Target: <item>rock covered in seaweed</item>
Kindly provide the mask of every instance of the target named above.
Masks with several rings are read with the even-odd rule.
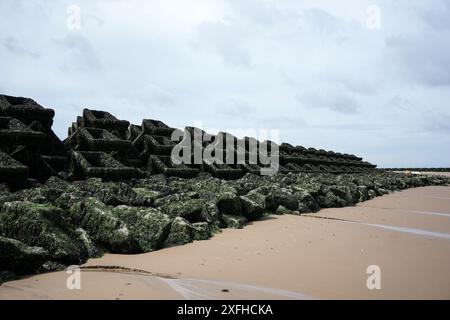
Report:
[[[53,259],[66,263],[80,263],[85,261],[88,257],[87,251],[82,244],[73,237],[73,232],[68,225],[64,223],[62,210],[52,205],[38,204],[26,201],[18,201],[4,203],[1,208],[0,219],[0,234],[7,237],[19,240],[30,246],[39,246],[49,251]]]
[[[369,174],[282,174],[264,177],[247,174],[239,180],[224,181],[203,173],[194,179],[158,176],[121,183],[104,182],[99,179],[91,179],[69,183],[56,177],[49,178],[46,182],[27,189],[13,192],[5,185],[0,185],[0,244],[8,254],[0,262],[0,277],[9,277],[14,273],[21,274],[59,270],[66,265],[83,263],[87,258],[100,256],[104,252],[129,254],[153,251],[169,245],[177,245],[208,239],[222,228],[243,228],[248,221],[256,220],[267,214],[299,214],[316,212],[322,208],[351,205],[394,191],[412,187],[450,184],[450,179],[442,177],[414,176],[384,172],[376,172]],[[25,268],[19,266],[20,261],[24,261]]]
[[[50,253],[42,247],[30,246],[20,241],[13,239],[0,236],[0,270],[13,270],[19,274],[24,274],[36,272],[50,257]]]
[[[113,253],[134,253],[139,252],[137,243],[131,236],[129,228],[125,222],[123,221],[114,213],[113,208],[107,205],[95,198],[88,198],[81,201],[74,203],[67,212],[67,219],[69,223],[78,228],[80,227],[87,231],[91,238],[102,247]]]
[[[154,208],[138,208],[121,205],[113,209],[114,214],[127,224],[131,237],[136,244],[139,252],[148,252],[160,249],[165,242],[169,234],[172,223],[172,219],[168,215],[164,214],[159,210]]]

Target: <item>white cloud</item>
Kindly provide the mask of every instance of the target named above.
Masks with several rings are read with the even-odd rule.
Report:
[[[282,139],[290,143],[359,154],[382,166],[433,165],[449,166],[450,151],[442,147],[448,140],[450,112],[447,103],[450,98],[450,43],[449,3],[444,0],[382,0],[376,1],[382,12],[381,30],[366,29],[366,8],[374,2],[367,0],[328,1],[324,0],[198,0],[126,0],[76,1],[81,9],[81,30],[68,30],[66,8],[74,1],[2,0],[0,4],[0,12],[5,13],[0,21],[0,87],[4,93],[32,97],[42,104],[56,109],[55,130],[61,138],[65,138],[67,128],[84,107],[103,108],[122,118],[138,123],[144,118],[157,118],[179,128],[201,121],[206,127],[217,128],[269,127],[281,129]]]

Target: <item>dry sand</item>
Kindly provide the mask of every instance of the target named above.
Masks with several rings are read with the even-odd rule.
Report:
[[[420,172],[420,171],[418,172],[413,173],[416,174],[426,175],[435,176],[441,176],[450,177],[450,172],[440,172],[424,171]],[[411,172],[409,171],[393,171],[397,173],[411,174]]]
[[[450,172],[421,172],[421,174],[429,175],[442,176],[450,177]]]
[[[4,284],[0,287],[0,299],[24,298],[29,299],[309,299],[450,299],[450,187],[426,187],[395,193],[360,204],[355,207],[322,210],[318,214],[302,216],[274,216],[251,224],[243,230],[225,230],[212,239],[150,253],[131,256],[108,254],[101,258],[91,260],[84,266],[119,266],[114,270],[86,269],[81,272],[81,290],[66,290],[67,273],[63,272],[40,275]],[[366,271],[369,264],[381,267],[381,290],[369,290],[366,285],[368,275]],[[133,271],[128,269],[138,269],[146,272]]]

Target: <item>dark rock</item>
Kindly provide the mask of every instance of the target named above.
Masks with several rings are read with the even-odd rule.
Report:
[[[108,205],[116,206],[120,205],[141,206],[147,206],[151,205],[151,201],[146,200],[144,197],[135,192],[131,186],[127,184],[120,182],[103,182],[99,179],[89,179],[83,182],[78,182],[79,190],[91,193],[90,194],[94,197]]]
[[[205,240],[209,239],[212,235],[210,226],[208,223],[204,222],[199,222],[201,223],[193,223],[192,226],[192,230],[191,232],[193,241],[194,240]]]
[[[164,205],[160,207],[161,211],[166,214],[172,218],[181,217],[192,223],[201,222],[206,222],[208,219],[208,212],[204,200],[196,199],[190,199],[190,200],[171,202]]]
[[[139,208],[124,206],[118,206],[113,210],[117,217],[118,217],[127,224],[130,231],[131,238],[137,243],[140,252],[147,252],[160,249],[163,245],[167,238],[171,229],[172,221],[169,216],[162,213],[158,210],[153,208]]]
[[[285,207],[281,205],[280,204],[276,210],[275,210],[274,214],[277,215],[294,214],[296,213],[296,211],[290,210]]]
[[[285,188],[278,188],[273,191],[271,195],[273,199],[273,201],[276,205],[277,207],[282,206],[291,211],[295,211],[299,209],[299,202],[297,198],[292,192]],[[266,202],[267,204],[267,199]]]
[[[192,229],[192,225],[185,219],[181,217],[176,217],[173,221],[173,222],[171,226],[170,233],[168,237],[166,242],[167,244],[182,245],[187,243],[192,242],[192,235],[191,233]]]
[[[220,213],[224,215],[234,215],[238,216],[242,214],[242,212],[241,203],[239,198],[235,192],[232,192],[227,191],[223,192],[218,195],[217,204]]]
[[[256,220],[262,217],[265,211],[265,196],[257,192],[251,192],[245,196],[241,196],[240,199],[242,210],[243,215],[249,220]]]
[[[298,207],[297,211],[300,213],[308,213],[315,212],[319,210],[320,210],[320,206],[317,202],[315,198],[310,194],[308,190],[301,188],[303,187],[294,186],[292,187],[294,196],[297,198],[298,202]]]
[[[103,254],[103,250],[96,245],[85,230],[81,228],[79,228],[75,230],[75,234],[78,238],[78,239],[84,246],[90,258],[94,258],[101,257]]]
[[[72,205],[67,213],[67,218],[71,224],[78,228],[83,228],[94,241],[102,247],[113,253],[127,253],[140,252],[139,247],[135,241],[133,241],[130,230],[126,223],[116,216],[112,207],[108,206],[94,198],[87,198]]]
[[[334,208],[343,207],[347,205],[347,202],[343,199],[335,195],[333,192],[329,191],[324,195],[317,198],[318,204],[319,202],[320,207],[325,208]]]
[[[221,218],[223,224],[226,228],[239,229],[243,229],[247,222],[247,220],[246,218],[242,216],[226,215],[222,215]]]
[[[10,271],[1,271],[0,269],[0,285],[5,282],[11,281],[16,279],[19,276],[15,273]]]
[[[37,204],[25,201],[6,202],[1,206],[0,223],[0,234],[10,238],[16,239],[30,246],[38,246],[48,250],[52,259],[66,263],[79,263],[83,262],[87,259],[88,255],[81,244],[70,236],[70,230],[64,226],[61,210],[51,205],[47,205]]]
[[[41,247],[29,246],[20,241],[0,236],[0,270],[13,270],[17,273],[24,274],[36,272],[41,265],[48,260],[50,256],[49,252]]]
[[[66,270],[66,268],[67,266],[61,263],[54,261],[46,261],[37,271],[37,273],[43,273],[56,272]]]

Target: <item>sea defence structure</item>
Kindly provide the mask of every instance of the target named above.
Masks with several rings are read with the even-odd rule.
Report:
[[[143,178],[156,174],[186,178],[196,177],[201,172],[209,172],[215,177],[226,180],[239,179],[247,173],[259,174],[265,166],[257,156],[255,162],[249,161],[251,154],[250,146],[253,142],[257,150],[264,142],[268,147],[269,153],[275,146],[274,142],[266,141],[262,142],[248,136],[241,140],[226,133],[211,135],[199,129],[187,127],[181,132],[194,134],[197,129],[204,136],[209,136],[206,143],[200,142],[201,152],[220,137],[227,142],[222,151],[224,158],[237,156],[239,145],[244,146],[244,162],[218,163],[203,161],[199,163],[174,163],[171,156],[173,148],[181,141],[173,141],[172,134],[178,129],[172,128],[160,121],[148,119],[143,120],[141,125],[131,124],[127,121],[118,119],[108,112],[85,109],[68,130],[68,138],[62,142],[52,130],[54,110],[45,108],[29,98],[0,95],[0,182],[5,182],[13,187],[25,187],[35,181],[44,182],[50,177],[54,176],[70,181],[92,178],[100,178],[106,181],[123,181],[135,178]],[[372,171],[377,167],[354,155],[301,147],[283,143],[276,146],[279,166],[277,171],[281,173],[362,173]],[[187,156],[194,159],[194,153]]]
[[[68,137],[62,142],[52,130],[54,111],[41,106],[31,99],[0,95],[0,283],[24,275],[65,269],[67,265],[82,265],[87,259],[100,256],[104,253],[133,254],[158,250],[166,246],[181,245],[194,241],[207,240],[224,228],[242,228],[249,222],[271,215],[315,213],[322,208],[350,206],[395,191],[415,187],[450,184],[450,177],[404,174],[378,170],[371,164],[356,156],[263,141],[248,137],[240,139],[223,132],[216,135],[209,134],[197,128],[189,127],[182,130],[172,128],[157,120],[143,120],[140,126],[118,119],[108,112],[85,109],[68,130]],[[262,174],[269,164],[260,156],[263,149],[277,160],[277,174],[268,175]],[[214,157],[228,159],[240,157],[241,161],[216,162],[207,157],[196,159],[196,150],[206,155],[213,144]],[[178,161],[175,150],[181,146],[188,146],[181,149],[183,161]]]

